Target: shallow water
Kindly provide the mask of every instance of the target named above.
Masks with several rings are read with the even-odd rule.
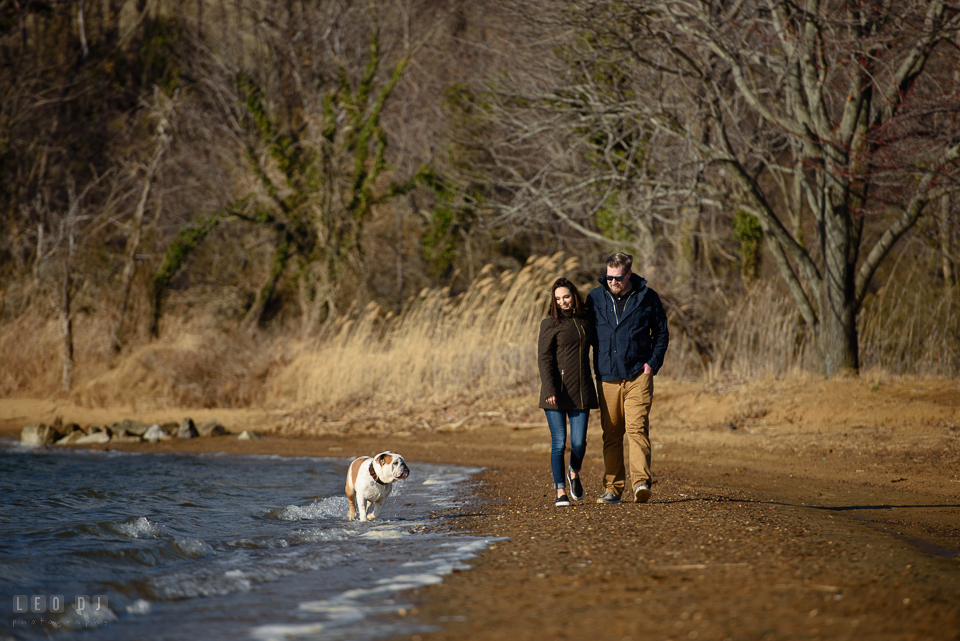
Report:
[[[0,444],[0,592],[0,638],[115,639],[373,639],[421,631],[422,625],[397,613],[408,608],[401,591],[436,583],[488,545],[491,539],[429,532],[431,510],[455,506],[454,485],[469,478],[477,469],[411,462],[411,477],[397,485],[377,522],[346,522],[347,502],[342,490],[349,459],[28,450],[8,441]]]

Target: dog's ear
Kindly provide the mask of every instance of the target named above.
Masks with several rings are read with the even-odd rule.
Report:
[[[380,454],[377,458],[377,460],[378,464],[383,465],[384,461],[386,457],[389,453],[385,452]]]

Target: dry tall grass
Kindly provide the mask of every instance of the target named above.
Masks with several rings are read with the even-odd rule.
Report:
[[[779,377],[804,370],[816,370],[815,355],[806,335],[798,312],[791,298],[778,290],[776,282],[762,281],[753,285],[727,314],[722,330],[716,340],[714,358],[706,368],[705,376],[709,382],[724,378],[754,380],[770,376]]]
[[[112,363],[106,341],[109,323],[103,317],[82,315],[75,323],[78,365],[73,400],[91,406],[277,407],[308,406],[335,413],[350,406],[389,404],[400,407],[536,394],[539,382],[535,351],[538,326],[547,309],[551,284],[558,276],[578,273],[578,260],[557,255],[532,259],[520,270],[496,274],[492,266],[485,267],[472,287],[455,297],[446,289],[422,291],[399,315],[385,314],[374,304],[345,315],[323,337],[309,342],[291,340],[289,334],[249,337],[217,317],[215,299],[192,318],[170,318],[160,340],[133,349]],[[753,380],[816,371],[816,355],[790,298],[773,282],[760,282],[745,293],[728,312],[715,335],[697,338],[709,348],[708,359],[693,349],[689,338],[673,327],[663,376],[700,379],[708,382]],[[930,283],[907,280],[889,283],[866,303],[860,319],[862,369],[927,377],[956,377],[960,361],[960,292]],[[0,329],[0,396],[56,396],[60,374],[58,326],[35,310],[9,320]]]
[[[221,301],[213,299],[206,307],[191,315],[171,316],[159,341],[141,343],[115,359],[110,346],[110,334],[114,319],[107,304],[97,313],[78,312],[74,314],[74,383],[70,398],[79,404],[92,407],[125,406],[135,409],[151,409],[159,407],[240,407],[262,405],[268,402],[265,381],[284,361],[282,337],[259,336],[254,340],[231,329],[217,317],[216,308]],[[23,313],[0,324],[0,397],[60,397],[61,355],[62,341],[55,311],[48,305],[36,304]]]
[[[886,284],[865,306],[859,321],[861,348],[861,365],[863,369],[874,368],[896,374],[910,374],[924,377],[955,378],[960,372],[960,291],[959,287],[945,288],[942,283],[920,278],[910,278],[903,282],[892,275]]]
[[[21,314],[0,323],[0,396],[5,397],[20,395],[53,396],[60,389],[62,370],[61,354],[63,343],[58,320],[58,311],[52,306],[39,302]],[[107,366],[103,355],[107,353],[110,330],[108,318],[84,315],[74,316],[74,358],[76,363],[74,381],[89,379],[101,373]]]
[[[780,282],[762,281],[750,288],[728,312],[716,336],[703,339],[713,347],[712,357],[706,364],[697,359],[685,336],[672,331],[670,349],[663,372],[669,376],[701,378],[709,382],[724,380],[755,380],[767,377],[780,377],[818,370],[815,347],[790,296],[784,293]],[[960,369],[960,289],[945,289],[941,283],[924,278],[918,274],[909,274],[903,280],[892,278],[877,294],[866,301],[858,319],[861,370],[933,378],[956,378]]]
[[[461,295],[450,298],[448,290],[423,290],[398,317],[381,318],[380,309],[373,305],[342,323],[333,337],[313,346],[304,346],[303,353],[277,377],[273,390],[273,399],[298,404],[318,404],[331,407],[370,401],[430,402],[457,397],[477,398],[535,392],[538,381],[536,362],[536,340],[539,323],[547,308],[551,284],[559,275],[575,272],[578,261],[557,255],[532,259],[518,272],[507,271],[495,276],[491,265],[483,269],[474,285]]]

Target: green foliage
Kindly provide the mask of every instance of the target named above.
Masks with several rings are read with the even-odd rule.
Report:
[[[271,263],[268,281],[261,289],[261,299],[265,305],[272,294],[276,283],[283,273],[291,256],[293,245],[289,236],[283,233],[279,239]]]
[[[153,317],[151,325],[151,332],[154,336],[158,335],[159,325],[163,298],[172,279],[183,266],[191,253],[207,236],[215,227],[226,219],[240,212],[249,200],[248,196],[230,205],[224,209],[207,216],[199,217],[183,228],[179,232],[167,248],[160,266],[154,274],[152,279],[153,285]]]
[[[597,211],[595,219],[596,224],[600,232],[605,236],[617,241],[627,242],[631,239],[633,232],[624,220],[621,212],[617,204],[617,194],[614,193],[609,195],[604,206]]]
[[[449,273],[456,257],[457,239],[460,228],[457,218],[457,212],[446,201],[434,208],[430,213],[430,226],[421,239],[421,250],[425,261],[428,265],[430,275],[435,278],[439,278]]]
[[[744,282],[752,282],[759,278],[762,266],[762,243],[763,235],[759,220],[754,216],[738,209],[732,221],[733,237],[740,242],[741,274]]]
[[[364,117],[364,110],[358,107],[356,111],[357,116],[355,127],[360,132],[355,143],[354,172],[352,197],[347,206],[348,210],[352,212],[355,220],[360,220],[366,217],[372,203],[372,185],[386,167],[384,159],[387,146],[386,134],[380,123],[380,119],[384,105],[404,73],[409,60],[405,58],[397,64],[388,82],[380,90],[368,114]],[[372,91],[376,67],[373,56],[378,55],[378,38],[374,37],[371,46],[371,60],[363,81],[357,93],[356,102],[357,106],[365,106]],[[371,141],[375,141],[375,150],[371,170],[367,171]]]
[[[360,238],[373,207],[435,178],[430,170],[422,168],[410,180],[399,182],[380,180],[389,169],[386,158],[389,141],[380,119],[385,105],[405,72],[409,58],[402,58],[393,68],[386,82],[377,78],[384,55],[380,49],[379,33],[375,23],[370,33],[369,56],[361,70],[340,67],[335,85],[321,95],[320,139],[305,143],[299,136],[303,131],[284,121],[285,109],[273,109],[271,103],[278,98],[252,74],[241,73],[235,78],[247,162],[267,197],[253,214],[236,211],[232,215],[250,223],[269,226],[276,232],[273,258],[265,284],[259,288],[257,299],[243,323],[251,328],[262,320],[264,308],[274,295],[290,262],[296,263],[298,278],[315,279],[321,273],[324,286],[336,290],[341,274],[352,259],[361,259]],[[328,296],[331,292],[320,292],[315,283],[300,283],[312,296]]]
[[[489,113],[490,105],[463,83],[450,83],[444,89],[444,97],[442,108],[450,119],[455,130],[465,130],[485,123],[485,116]]]
[[[250,78],[241,72],[236,81],[238,90],[243,98],[249,122],[258,139],[266,145],[268,151],[294,192],[281,205],[287,213],[294,212],[304,199],[306,191],[315,191],[319,186],[319,177],[317,169],[317,155],[303,146],[291,133],[281,133],[280,128],[269,114],[263,100],[263,90]],[[247,158],[270,196],[278,199],[278,191],[260,165],[253,148],[248,150]]]
[[[437,198],[436,203],[430,213],[430,225],[421,240],[421,249],[424,260],[427,264],[430,275],[435,278],[442,278],[451,274],[456,259],[460,236],[465,226],[473,217],[473,206],[469,206],[464,203],[476,203],[482,200],[481,188],[474,188],[467,198],[462,198],[459,191],[432,174],[425,174],[422,182],[433,190]]]

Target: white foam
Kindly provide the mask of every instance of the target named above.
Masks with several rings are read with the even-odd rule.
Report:
[[[287,624],[275,624],[259,626],[250,631],[250,635],[261,641],[281,641],[296,637],[314,635],[322,632],[328,627],[322,623],[314,623],[297,625]]]
[[[361,588],[345,591],[341,597],[360,603],[368,600],[372,597],[382,597],[406,590],[411,590],[442,583],[444,578],[437,574],[410,574],[382,579],[378,581],[376,586],[371,588]]]
[[[249,590],[252,584],[250,580],[247,577],[245,572],[236,568],[235,570],[231,570],[224,573],[224,577],[232,581],[234,586],[239,589],[245,591]]]
[[[486,549],[490,543],[499,541],[506,540],[506,537],[489,537],[465,543],[445,543],[442,547],[452,548],[458,553],[464,555],[462,558],[473,558],[477,553]]]
[[[361,620],[366,616],[365,611],[357,605],[334,601],[321,600],[303,603],[298,606],[299,609],[313,613],[325,615],[331,622],[335,622],[340,624],[349,623]]]
[[[173,543],[176,549],[186,556],[191,557],[203,557],[214,553],[213,548],[202,539],[186,537],[178,537],[173,539]]]
[[[379,580],[377,583],[382,587],[387,587],[393,590],[398,590],[412,589],[440,583],[443,581],[443,577],[438,574],[421,574],[409,574],[399,575],[386,579]]]
[[[424,573],[442,576],[448,575],[455,571],[469,569],[469,565],[462,562],[468,559],[475,558],[478,553],[484,550],[493,542],[505,539],[501,537],[489,537],[465,542],[453,542],[445,543],[440,546],[448,551],[437,553],[430,559],[406,562],[401,566],[408,568],[424,568]]]
[[[371,587],[346,590],[332,599],[306,602],[299,604],[298,609],[323,616],[327,627],[333,627],[355,622],[375,613],[395,611],[397,606],[377,606],[378,601],[391,598],[399,592],[421,588],[443,582],[445,576],[457,570],[470,569],[461,560],[473,557],[492,543],[504,539],[497,536],[467,541],[450,542],[439,545],[442,551],[427,560],[404,563],[401,567],[418,570],[380,579]],[[269,634],[286,634],[290,626],[264,626],[254,630],[252,634],[259,639],[274,639]],[[360,536],[375,535],[382,537],[404,534],[394,527],[379,527]],[[291,626],[295,629],[289,636],[301,636],[296,630],[304,626]]]
[[[121,533],[131,538],[137,539],[142,538],[159,538],[162,533],[161,526],[150,521],[145,517],[140,517],[133,519],[128,519],[127,521],[116,523],[116,529]]]
[[[394,540],[402,538],[407,535],[403,532],[396,529],[379,529],[375,530],[371,530],[360,534],[361,537],[366,538],[371,538],[387,540]]]
[[[456,570],[468,569],[470,567],[456,561],[450,561],[439,559],[426,561],[408,562],[403,564],[403,567],[414,568],[427,568],[437,575],[447,575]]]
[[[347,540],[357,535],[353,532],[348,530],[334,529],[298,529],[290,532],[287,538],[294,544],[315,543]]]
[[[290,547],[290,542],[286,539],[267,536],[250,539],[238,539],[226,543],[227,547],[236,548],[261,549],[286,548]]]
[[[240,570],[236,568],[220,572],[210,572],[191,576],[188,570],[170,574],[148,582],[158,600],[178,600],[186,598],[206,597],[250,591],[257,584],[273,581],[294,574],[294,569],[286,567],[277,567],[259,566],[255,569]]]
[[[132,615],[145,615],[150,613],[152,608],[150,602],[143,599],[138,599],[125,607],[127,612]]]
[[[275,515],[279,520],[290,521],[325,519],[336,518],[343,518],[348,510],[347,500],[344,496],[327,498],[316,501],[305,507],[291,505],[275,511]]]
[[[71,606],[64,615],[61,616],[60,621],[66,628],[73,629],[95,629],[100,625],[111,622],[115,622],[118,618],[114,612],[107,607],[103,607],[97,608],[93,603],[88,602],[86,607],[82,611],[78,611],[75,606]]]
[[[448,470],[444,470],[430,476],[425,480],[421,482],[421,485],[449,485],[454,484],[468,480],[474,475],[480,472],[484,468],[462,468],[455,472]]]

